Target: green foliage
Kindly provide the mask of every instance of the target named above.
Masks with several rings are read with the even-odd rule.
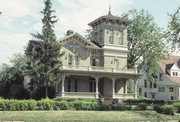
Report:
[[[132,20],[132,22],[128,27],[128,48],[130,52],[128,54],[128,68],[135,68],[135,66],[139,66],[139,65],[144,68],[147,73],[148,78],[152,80],[150,81],[156,81],[156,79],[152,77],[152,74],[157,74],[158,72],[158,66],[157,62],[160,60],[164,59],[165,57],[164,55],[167,53],[165,45],[162,40],[163,36],[161,32],[161,29],[156,25],[152,16],[147,12],[143,10],[138,11],[135,9],[133,9],[124,14],[122,17],[125,18]],[[142,56],[144,59],[141,61]]]
[[[141,98],[143,99],[124,99],[123,102],[124,104],[133,105],[137,105],[141,103],[152,104],[157,104],[161,105],[165,104],[165,101],[161,100],[150,100],[146,98]]]
[[[57,101],[65,101],[69,102],[78,101],[93,102],[99,103],[98,102],[100,101],[94,98],[71,98],[61,97],[57,97],[52,100]]]
[[[177,113],[180,113],[180,102],[177,102],[172,105],[177,109]]]
[[[65,101],[55,101],[54,104],[54,110],[70,110],[72,107],[73,106],[69,103]]]
[[[28,61],[26,57],[23,55],[19,53],[18,54],[14,54],[14,55],[10,60],[10,64],[2,64],[0,67],[0,88],[1,86],[0,92],[0,96],[3,96],[5,98],[14,98],[18,99],[19,98],[15,96],[10,93],[11,92],[10,89],[12,87],[15,85],[19,85],[19,86],[23,87],[24,76],[23,73],[25,69],[27,61]],[[22,96],[23,98],[23,95]]]
[[[51,0],[45,0],[44,2],[45,6],[42,12],[41,10],[42,15],[43,13],[42,24],[43,24],[42,31],[41,33],[33,34],[32,35],[35,39],[36,40],[32,40],[28,43],[35,43],[40,47],[35,47],[27,52],[26,53],[28,58],[31,59],[29,67],[28,67],[26,72],[31,75],[35,84],[38,85],[44,83],[46,84],[45,95],[47,99],[48,95],[48,83],[60,82],[60,68],[61,64],[60,57],[64,54],[60,52],[61,45],[56,41],[56,37],[54,31],[54,25],[57,21],[56,16],[55,16],[52,14],[56,11],[52,10],[52,5]]]
[[[159,113],[170,115],[175,115],[175,107],[172,105],[165,105],[161,106],[158,105],[154,106],[154,110]]]
[[[180,26],[180,6],[176,9],[175,13],[168,15],[170,16],[170,20],[168,24],[168,28],[166,34],[165,32],[165,36],[167,40],[168,41],[172,44],[171,47],[175,49],[180,47],[180,28],[179,30]]]
[[[148,105],[147,103],[141,103],[137,104],[137,107],[135,107],[139,110],[146,110]]]
[[[91,40],[92,40],[93,36],[92,29],[87,29],[85,32],[86,36],[85,34],[86,39]]]
[[[53,101],[49,99],[44,99],[42,100],[37,102],[37,106],[38,110],[53,110],[55,104],[54,101]]]
[[[35,110],[36,108],[36,106],[37,102],[33,100],[10,100],[0,99],[0,110],[7,111],[20,111],[31,110]]]

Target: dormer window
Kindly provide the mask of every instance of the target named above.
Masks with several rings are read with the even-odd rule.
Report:
[[[113,44],[113,32],[111,30],[109,33],[109,43],[112,44]]]
[[[123,45],[123,32],[121,30],[118,35],[119,45]]]
[[[172,72],[173,76],[178,76],[178,72],[173,72],[173,74]]]

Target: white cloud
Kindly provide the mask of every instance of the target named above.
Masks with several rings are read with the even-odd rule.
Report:
[[[29,39],[31,39],[30,35],[29,34],[17,33],[13,33],[4,31],[0,31],[0,38],[1,36],[0,41],[1,45],[0,46],[0,55],[1,55],[0,59],[0,63],[7,63],[9,57],[12,57],[12,54],[22,52],[20,53],[24,53],[23,51],[25,46],[27,45]]]
[[[57,30],[61,31],[65,31],[69,29],[72,29],[80,33],[81,34],[83,34],[85,29],[88,29],[89,27],[87,24],[100,16],[108,14],[109,5],[110,1],[108,0],[58,0],[60,4],[60,6],[63,6],[58,10],[57,11],[57,16],[61,18],[58,19],[60,19],[59,24],[56,26]],[[121,6],[126,5],[130,5],[132,4],[132,0],[111,0],[111,4],[112,12],[113,15],[120,15],[121,13]],[[68,26],[69,27],[61,26],[64,25]],[[76,27],[78,28],[73,28]]]
[[[40,32],[42,28],[42,24],[43,23],[39,22],[35,24],[34,25],[32,28],[34,31],[39,32]]]
[[[2,11],[2,15],[4,14],[8,16],[15,17],[20,17],[30,15],[32,16],[33,15],[35,16],[36,15],[33,11],[34,8],[36,8],[40,5],[40,1],[38,2],[37,0],[33,0],[33,3],[32,0],[0,0],[0,4],[1,2],[0,6],[1,10],[0,11]]]
[[[1,25],[0,32],[0,44],[1,42],[0,49],[0,63],[7,63],[8,59],[7,57],[11,57],[15,53],[22,52],[23,54],[24,47],[27,43],[29,39],[31,39],[30,31],[36,31],[41,32],[42,25],[40,21],[41,15],[40,17],[39,11],[41,11],[44,5],[43,2],[45,0],[0,0],[0,11],[2,11],[2,15],[0,15],[0,27]],[[52,4],[55,9],[57,13],[55,14],[59,17],[60,21],[55,26],[57,31],[61,32],[60,34],[64,33],[69,29],[75,30],[75,31],[81,33],[79,34],[84,34],[85,29],[89,28],[87,24],[95,19],[100,16],[104,15],[108,13],[109,0],[55,0],[59,2],[59,4]],[[120,14],[121,6],[126,5],[130,5],[132,0],[111,0],[111,4],[112,12],[115,15]],[[37,18],[37,23],[33,25],[31,21],[35,21],[30,18],[28,18],[24,20],[22,18],[26,16],[29,16]],[[14,23],[13,25],[14,20],[18,21],[23,25],[21,29],[17,28],[22,26],[14,25],[17,23]],[[62,35],[57,35],[59,39]],[[52,2],[56,2],[54,1],[52,0]]]
[[[28,25],[30,23],[27,21],[23,21],[22,24],[24,25]]]

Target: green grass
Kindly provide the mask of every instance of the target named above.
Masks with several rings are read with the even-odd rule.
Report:
[[[8,121],[13,121],[11,120],[17,121],[34,122],[61,122],[59,121],[68,122],[106,122],[110,121],[119,122],[128,122],[145,121],[149,121],[156,122],[164,120],[180,120],[180,116],[171,116],[167,115],[159,114],[153,111],[0,111],[0,122],[5,120]]]

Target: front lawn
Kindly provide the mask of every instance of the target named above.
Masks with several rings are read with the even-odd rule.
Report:
[[[0,122],[3,121],[12,121],[12,120],[16,121],[35,122],[57,122],[55,121],[71,122],[75,121],[77,122],[81,121],[82,122],[102,122],[106,121],[123,122],[128,122],[147,121],[151,121],[153,122],[163,120],[163,121],[172,120],[180,120],[180,116],[173,116],[160,114],[153,111],[72,111],[68,110],[66,111],[0,111]]]

